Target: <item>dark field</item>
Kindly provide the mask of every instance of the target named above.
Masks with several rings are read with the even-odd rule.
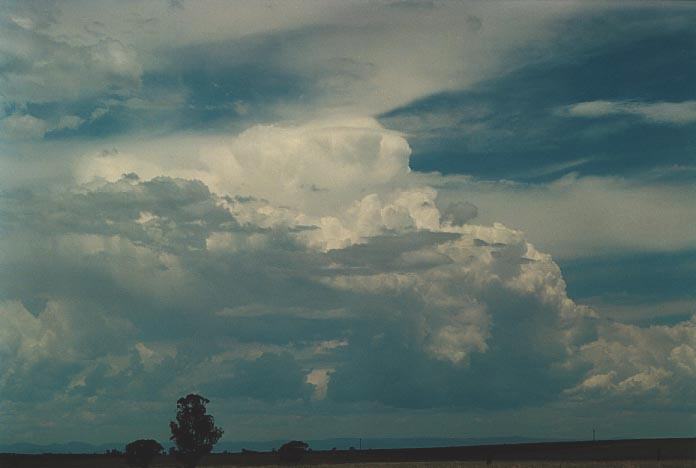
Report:
[[[660,439],[522,444],[438,448],[314,451],[306,455],[299,466],[317,466],[339,464],[351,466],[390,466],[422,468],[439,466],[448,467],[502,467],[580,467],[584,466],[625,468],[634,467],[696,467],[696,438]],[[106,455],[24,455],[2,454],[0,460],[0,468],[49,468],[126,467],[123,457]],[[251,453],[212,454],[204,458],[199,466],[231,467],[236,466],[278,466],[277,454],[270,452]],[[162,456],[157,458],[151,466],[161,468],[178,466],[172,457]]]

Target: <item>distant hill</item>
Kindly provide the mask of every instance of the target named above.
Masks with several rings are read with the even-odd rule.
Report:
[[[385,449],[420,448],[506,444],[540,442],[561,441],[562,439],[531,438],[511,436],[510,437],[474,438],[362,438],[362,449]],[[75,441],[64,443],[43,445],[28,443],[0,444],[0,453],[40,454],[45,453],[65,454],[69,453],[82,454],[103,453],[108,450],[114,449],[123,450],[127,442],[117,443],[92,444]],[[284,439],[265,441],[221,441],[215,447],[214,452],[239,452],[243,449],[257,451],[269,451],[277,448],[288,441]],[[346,450],[351,447],[360,448],[360,438],[329,438],[331,439],[306,440],[313,450],[329,450],[335,447],[340,450]],[[168,441],[159,441],[168,448]]]
[[[98,444],[96,445],[88,443],[74,441],[65,443],[51,444],[41,445],[43,444],[24,443],[0,444],[0,453],[42,454],[43,453],[64,454],[71,453],[82,454],[103,453],[107,450],[114,449],[124,450],[125,444],[118,443]]]

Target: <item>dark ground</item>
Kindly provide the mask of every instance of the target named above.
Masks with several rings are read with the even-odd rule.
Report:
[[[696,466],[696,437],[675,439],[646,439],[587,442],[564,442],[433,448],[314,451],[306,454],[301,463],[305,465],[349,464],[371,466],[380,463],[407,463],[426,462],[430,466],[437,466],[439,462],[477,462],[510,467],[509,462],[542,462],[541,466],[546,466],[546,462],[578,462],[575,466],[594,465],[598,462],[626,461],[628,466],[659,466],[663,463],[678,461],[685,462],[676,466]],[[107,468],[126,467],[124,457],[105,455],[82,455],[54,454],[38,455],[0,454],[0,468],[47,468],[52,467],[69,468]],[[247,466],[278,465],[278,455],[272,452],[212,454],[204,458],[198,466]],[[169,456],[160,456],[154,462],[151,468],[176,466],[176,462]],[[630,465],[631,461],[641,462],[639,465]]]

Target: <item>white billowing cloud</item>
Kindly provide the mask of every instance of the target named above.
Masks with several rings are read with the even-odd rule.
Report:
[[[696,352],[696,315],[689,320],[672,326],[662,326],[656,325],[645,327],[615,323],[610,323],[602,326],[598,340],[582,345],[577,356],[580,361],[592,365],[585,380],[566,392],[578,398],[593,398],[597,396],[597,392],[622,396],[641,396],[648,393],[655,395],[649,404],[664,405],[689,405],[694,396],[693,381],[696,376],[695,356]]]
[[[124,172],[159,173],[203,179],[225,194],[239,193],[264,198],[271,202],[252,201],[253,213],[243,211],[244,203],[222,202],[238,218],[257,225],[309,225],[315,228],[297,235],[309,245],[322,250],[339,249],[366,242],[372,237],[391,232],[443,231],[464,236],[463,240],[446,242],[437,247],[403,252],[400,256],[401,266],[428,265],[426,272],[381,272],[366,276],[355,274],[332,276],[321,280],[332,287],[375,295],[414,292],[434,310],[424,321],[424,350],[434,357],[456,363],[465,362],[472,353],[485,353],[489,346],[491,317],[484,304],[470,297],[454,297],[450,290],[456,284],[469,284],[469,291],[483,288],[495,278],[503,279],[510,290],[534,296],[557,312],[558,318],[571,327],[561,332],[569,347],[581,332],[571,328],[577,317],[593,317],[594,313],[575,304],[567,297],[560,272],[551,259],[527,245],[522,234],[499,225],[489,228],[481,226],[442,224],[436,202],[437,192],[421,183],[417,175],[410,183],[406,164],[408,149],[401,136],[385,132],[382,136],[374,125],[358,126],[351,123],[326,127],[311,126],[286,129],[262,126],[229,141],[229,146],[202,150],[190,161],[174,158],[178,165],[158,166],[155,158],[144,164],[138,156],[112,156],[89,160],[81,168],[83,177],[90,175],[117,177]],[[264,248],[264,234],[210,233],[206,246],[210,251],[225,250],[229,252],[250,251]],[[646,391],[660,378],[666,378],[667,374],[646,368],[625,378],[614,388]],[[467,265],[461,277],[437,267],[449,263]],[[327,199],[335,214],[322,216],[323,204],[314,204]],[[584,386],[596,386],[607,380],[589,376]],[[510,263],[501,261],[500,252],[514,253]],[[340,172],[345,167],[342,178],[323,177],[334,172]],[[284,157],[298,164],[284,167]],[[286,173],[287,181],[277,182],[278,175]],[[375,190],[349,203],[358,194]],[[571,183],[558,186],[558,190],[567,190]],[[689,350],[681,349],[672,354],[680,356]],[[609,370],[599,376],[615,375]],[[600,340],[587,348],[602,345]],[[411,185],[407,190],[396,188]],[[281,209],[276,204],[288,205]]]
[[[318,368],[312,370],[307,376],[307,383],[311,384],[314,387],[313,398],[317,400],[322,400],[326,398],[328,383],[330,379],[330,372],[334,369],[328,369]]]
[[[3,313],[13,333],[1,336],[3,356],[29,380],[44,369],[21,364],[44,352],[27,343],[49,341],[49,328],[41,328],[56,304],[78,304],[72,313],[85,317],[92,310],[77,300],[97,305],[95,314],[131,324],[117,350],[105,349],[109,342],[102,334],[97,343],[81,338],[82,354],[70,351],[49,385],[39,381],[35,398],[46,402],[61,392],[118,398],[169,398],[191,387],[222,399],[253,398],[262,402],[323,400],[337,404],[368,400],[389,406],[415,408],[477,405],[484,408],[517,407],[562,398],[581,400],[597,394],[608,400],[630,394],[627,406],[643,399],[676,407],[686,403],[693,381],[694,321],[646,329],[604,321],[596,312],[569,299],[560,269],[552,259],[529,242],[527,234],[501,223],[475,224],[488,217],[484,191],[466,193],[466,179],[411,173],[408,167],[409,146],[402,135],[384,130],[372,119],[349,119],[319,124],[256,127],[235,136],[191,136],[118,144],[118,151],[88,151],[75,167],[78,185],[58,193],[3,194],[2,270],[7,294],[28,303],[39,297],[52,300],[36,318],[15,301]],[[572,180],[554,186],[554,197],[579,181]],[[4,394],[16,399],[24,388],[14,387]],[[120,328],[105,326],[107,336]],[[13,369],[0,377],[10,382]],[[53,327],[67,334],[71,327]]]
[[[360,242],[368,238],[392,231],[398,232],[420,230],[438,230],[440,222],[440,216],[435,204],[436,192],[428,187],[417,187],[406,191],[398,190],[385,196],[385,202],[375,193],[368,195],[352,204],[340,216],[321,216],[316,224],[320,229],[306,232],[306,238],[310,245],[327,250],[346,247]],[[311,218],[306,220],[312,222]]]
[[[198,179],[206,183],[216,193],[252,196],[267,200],[276,207],[292,207],[313,215],[328,214],[365,194],[386,189],[397,184],[409,173],[408,162],[410,147],[401,134],[386,130],[373,119],[364,118],[319,122],[293,127],[255,126],[236,136],[200,137],[183,137],[119,146],[118,154],[104,156],[88,155],[77,169],[79,179],[86,182],[97,176],[112,181],[119,179],[123,173],[134,172],[146,179],[161,175]]]
[[[119,149],[105,154],[102,148],[86,150],[76,169],[78,180],[85,182],[95,177],[117,180],[123,173],[134,172],[146,179],[162,174],[203,181],[216,193],[257,197],[253,207],[249,204],[237,204],[235,215],[259,221],[260,213],[269,227],[273,219],[322,226],[322,230],[307,235],[327,248],[343,246],[384,229],[415,228],[432,228],[440,222],[454,224],[472,221],[489,225],[499,221],[522,230],[543,250],[563,258],[637,250],[657,251],[696,248],[696,213],[693,209],[696,188],[689,184],[646,185],[615,177],[578,177],[572,174],[547,185],[532,185],[509,182],[481,182],[465,176],[413,173],[408,168],[410,148],[404,136],[385,129],[372,119],[347,119],[293,126],[256,126],[236,136],[180,136],[143,142],[117,141],[112,144]],[[436,196],[443,219],[432,209]]]
[[[91,152],[79,161],[76,171],[79,181],[88,182],[96,178],[117,181],[126,173],[135,173],[145,180],[161,175],[204,181],[215,193],[255,197],[251,203],[220,202],[238,219],[266,227],[283,224],[311,225],[320,228],[305,232],[303,236],[311,245],[327,249],[346,247],[363,239],[390,231],[419,230],[439,230],[440,214],[435,202],[437,192],[423,183],[420,175],[411,174],[408,164],[410,148],[405,138],[398,133],[384,129],[373,119],[364,118],[312,123],[294,127],[256,126],[236,136],[200,137],[183,137],[132,144],[124,143],[116,153]],[[209,241],[212,248],[232,245],[232,234],[212,235]]]
[[[561,108],[561,115],[573,117],[594,118],[618,115],[629,115],[638,117],[648,122],[660,124],[683,125],[696,122],[696,101],[670,102],[646,102],[624,101],[605,101],[600,100],[577,103]]]

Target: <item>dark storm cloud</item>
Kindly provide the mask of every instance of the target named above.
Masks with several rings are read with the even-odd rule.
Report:
[[[452,260],[445,255],[433,253],[433,255],[421,257],[404,257],[403,254],[456,239],[460,237],[455,233],[438,233],[423,231],[413,233],[371,237],[368,242],[330,251],[328,254],[331,259],[342,264],[345,270],[334,270],[337,274],[343,272],[359,272],[364,274],[388,271],[408,271],[418,267],[417,263],[421,263],[422,268],[428,268],[442,264],[450,263]]]
[[[253,360],[241,361],[235,366],[232,376],[225,379],[217,379],[204,387],[212,396],[231,397],[229,396],[246,397],[268,401],[287,399],[308,399],[314,387],[306,382],[306,370],[302,369],[293,356],[287,353],[279,354],[265,353]]]

